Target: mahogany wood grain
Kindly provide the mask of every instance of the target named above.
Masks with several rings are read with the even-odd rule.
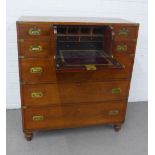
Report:
[[[116,58],[116,59],[119,63],[123,64],[125,68],[120,69],[114,68],[105,68],[99,69],[95,71],[78,71],[78,72],[73,70],[72,72],[68,72],[61,70],[56,70],[56,76],[58,81],[61,82],[76,82],[97,81],[114,80],[126,79],[130,79],[131,77],[132,68],[133,64],[134,57],[130,57],[129,55],[123,55],[123,57],[118,55],[119,54],[114,54],[114,58]]]
[[[50,38],[50,37],[52,30],[52,26],[49,24],[36,24],[38,23],[34,24],[35,23],[27,24],[19,24],[17,23],[18,28],[19,30],[19,34],[18,32],[19,37],[17,38],[22,39],[45,39]],[[39,35],[30,35],[29,32],[29,30],[32,28],[40,29],[41,30],[41,34]]]
[[[26,82],[33,82],[37,83],[44,82],[55,82],[56,80],[55,67],[53,58],[50,58],[46,59],[22,59],[20,60],[21,70],[21,75],[20,80]],[[42,68],[42,72],[40,73],[31,73],[30,69],[34,67],[40,67]]]
[[[66,128],[75,127],[85,126],[89,125],[110,124],[119,123],[123,122],[123,121],[125,117],[126,106],[126,102],[109,102],[102,104],[103,103],[86,104],[78,105],[78,104],[54,107],[30,108],[24,110],[25,124],[25,129],[28,130],[52,129]],[[39,121],[35,121],[33,120],[33,116],[43,116],[43,120]],[[110,114],[111,112],[112,111],[118,111],[118,114],[114,115]]]
[[[130,25],[125,26],[120,24],[121,25],[113,25],[115,34],[115,41],[118,40],[126,40],[130,39],[128,40],[133,39],[137,39],[138,35],[138,28],[140,27],[131,25],[129,26]],[[123,30],[124,29],[128,31],[128,35],[127,36],[121,35],[119,35],[120,30]]]
[[[99,102],[113,100],[126,100],[128,95],[128,88],[129,82],[127,81],[119,81],[115,82],[95,82],[79,83],[49,84],[40,84],[34,85],[36,84],[27,85],[23,85],[23,93],[24,105],[34,106],[55,104],[56,105],[61,105],[71,103],[75,103],[77,104],[83,102]],[[42,93],[42,97],[32,97],[32,93],[34,93],[35,92],[40,92]],[[112,90],[114,89],[117,88],[121,91],[117,93],[113,93]]]
[[[136,48],[136,42],[132,40],[127,40],[129,41],[124,40],[126,41],[122,40],[124,41],[116,41],[113,43],[112,52],[112,53],[116,55],[123,56],[124,58],[124,54],[135,54]],[[122,51],[120,51],[116,48],[118,48],[118,46],[126,46],[127,47],[126,50]]]
[[[50,40],[45,41],[35,40],[24,40],[24,41],[19,43],[19,56],[25,56],[27,58],[44,58],[53,57],[53,54],[51,49],[51,45],[52,45]],[[39,51],[31,51],[31,46],[41,46],[42,50],[38,52]]]
[[[106,124],[113,124],[116,131],[120,130],[121,126],[125,119],[126,108],[130,85],[137,41],[139,24],[121,19],[105,18],[96,18],[50,17],[22,17],[17,22],[17,31],[18,47],[19,63],[20,85],[23,130],[27,140],[32,140],[33,132],[39,130],[56,129],[77,127]],[[112,51],[113,58],[115,58],[118,62],[124,66],[124,68],[100,68],[94,71],[78,70],[74,70],[69,71],[65,70],[56,70],[55,61],[55,57],[57,48],[56,41],[57,37],[53,27],[60,24],[61,25],[93,25],[108,26],[109,30],[105,35],[105,48],[109,50],[104,52]],[[43,48],[42,52],[37,53],[30,52],[29,49],[33,45],[39,45]],[[32,67],[42,67],[42,73],[31,73],[30,71]],[[127,45],[126,51],[118,52],[117,50],[118,45]],[[28,32],[33,28],[39,30],[39,34],[34,36]],[[112,88],[120,88],[120,93],[112,93]],[[38,92],[42,94],[37,98],[31,94]],[[33,120],[33,116],[41,116],[41,120]],[[126,32],[121,35],[119,34],[122,30]],[[109,41],[113,42],[110,47]]]

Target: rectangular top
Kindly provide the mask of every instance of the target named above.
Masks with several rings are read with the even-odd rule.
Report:
[[[108,18],[92,17],[62,17],[58,16],[53,17],[47,16],[22,16],[22,18],[21,16],[17,22],[33,22],[31,23],[36,22],[38,23],[42,22],[56,24],[65,24],[63,23],[72,24],[76,24],[80,23],[87,24],[103,24],[101,23],[111,24],[115,23],[115,24],[119,23],[118,24],[122,23],[123,24],[136,24],[136,25],[139,23],[132,22],[124,19],[116,18]]]

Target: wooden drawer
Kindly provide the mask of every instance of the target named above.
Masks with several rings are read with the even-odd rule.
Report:
[[[123,100],[127,99],[128,93],[128,91],[129,81],[119,81],[117,82],[98,82],[78,83],[73,83],[61,84],[63,83],[57,84],[40,84],[34,85],[36,84],[28,85],[23,85],[23,93],[24,105],[38,106],[38,105],[59,104],[59,105],[71,103],[90,102],[99,102],[111,100]]]
[[[117,25],[112,26],[114,27],[115,36],[115,40],[119,40],[122,39],[120,40],[124,39],[122,40],[129,39],[137,39],[138,35],[138,25],[136,26],[130,25],[132,26]]]
[[[42,39],[49,38],[51,34],[52,26],[51,28],[50,24],[37,24],[33,23],[35,24],[30,23],[24,24],[17,23],[18,38],[21,39]]]
[[[32,108],[28,108],[23,111],[24,113],[24,125],[26,130],[53,129],[64,128],[73,127],[77,127],[90,125],[105,124],[118,123],[122,123],[124,120],[126,108],[126,103],[118,102],[112,102],[108,103],[103,103],[83,104],[78,104],[63,106],[52,107]]]
[[[127,41],[115,41],[113,45],[112,53],[116,55],[116,54],[122,56],[122,54],[135,54],[136,46],[136,42],[131,40]]]
[[[51,48],[52,46],[50,40],[48,41],[40,41],[34,40],[36,41],[31,41],[27,40],[27,41],[20,42],[19,47],[20,48],[19,51],[19,55],[21,56],[25,56],[27,58],[39,58],[52,57],[53,55]]]
[[[62,70],[63,71],[56,71],[57,80],[61,82],[79,82],[96,81],[113,80],[125,79],[129,79],[131,78],[131,74],[133,65],[134,57],[131,57],[128,55],[119,56],[118,54],[114,54],[114,58],[116,58],[118,62],[122,64],[125,68],[120,69],[116,68],[104,68],[99,70],[93,71],[78,71],[66,72]]]
[[[21,74],[20,78],[22,78],[19,80],[29,83],[50,82],[54,82],[56,81],[56,77],[54,63],[52,58],[50,59],[24,59],[20,60],[20,76]]]

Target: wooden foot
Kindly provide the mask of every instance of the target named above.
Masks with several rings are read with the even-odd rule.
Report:
[[[31,141],[33,136],[33,133],[31,132],[25,132],[25,137],[27,141]]]
[[[114,130],[117,132],[121,130],[121,124],[115,124],[114,126]]]

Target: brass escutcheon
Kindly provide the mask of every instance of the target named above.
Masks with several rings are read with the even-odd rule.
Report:
[[[121,44],[123,45],[117,45],[116,49],[118,52],[122,52],[127,51],[127,45]]]
[[[34,27],[35,28],[30,28],[28,32],[29,32],[29,35],[40,35],[41,33],[41,29]]]
[[[42,67],[32,67],[31,69],[30,67],[30,72],[33,73],[42,73],[43,70]]]
[[[32,98],[39,98],[43,97],[43,93],[41,92],[32,92],[31,95]]]
[[[122,29],[120,29],[118,33],[119,35],[124,37],[128,37],[129,33],[129,30],[124,28]]]
[[[114,116],[119,114],[119,110],[110,110],[109,113],[109,115]]]
[[[29,49],[30,52],[36,52],[37,53],[42,51],[43,50],[42,46],[38,45],[31,45]]]
[[[86,70],[90,71],[88,70],[96,70],[96,66],[92,64],[85,65],[86,69]]]
[[[121,92],[121,88],[113,88],[112,91],[113,94],[117,94]]]
[[[43,121],[44,120],[44,116],[42,115],[36,115],[38,116],[34,116],[32,117],[33,121]]]

